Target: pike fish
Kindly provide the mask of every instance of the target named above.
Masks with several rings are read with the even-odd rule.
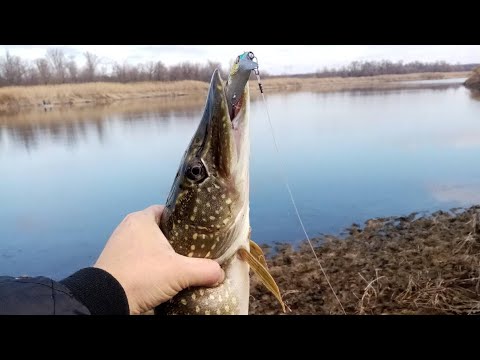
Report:
[[[248,314],[249,304],[250,268],[257,274],[262,282],[275,296],[285,311],[284,304],[278,287],[269,272],[261,248],[250,239],[249,202],[249,159],[250,155],[249,114],[250,102],[248,80],[253,66],[257,65],[247,52],[237,57],[225,86],[217,69],[213,73],[202,118],[194,135],[183,156],[166,204],[160,223],[160,228],[176,252],[185,256],[213,259],[219,263],[225,272],[225,281],[214,288],[194,287],[183,290],[168,302],[162,304],[155,309],[155,314],[174,315],[225,315]]]

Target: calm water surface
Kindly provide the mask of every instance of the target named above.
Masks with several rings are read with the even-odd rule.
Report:
[[[338,233],[354,222],[359,224],[372,217],[406,214],[413,211],[430,211],[480,203],[480,102],[456,81],[430,82],[401,89],[313,93],[266,94],[281,153],[280,157],[275,153],[263,103],[252,99],[251,114],[251,210],[252,236],[258,243],[299,242],[303,237],[279,173],[279,164],[283,164],[308,232],[312,236],[324,233]],[[155,100],[119,104],[107,107],[28,112],[18,116],[0,116],[0,274],[40,274],[59,278],[79,268],[92,264],[111,232],[127,213],[141,209],[153,203],[164,203],[183,153],[201,117],[204,98]]]

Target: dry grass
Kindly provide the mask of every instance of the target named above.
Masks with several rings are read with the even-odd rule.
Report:
[[[107,103],[118,100],[146,98],[153,97],[171,97],[192,94],[205,93],[208,88],[208,84],[198,81],[182,81],[178,82],[147,82],[127,84],[115,83],[100,83],[70,84],[20,87],[8,87],[0,88],[0,110],[16,109],[33,106],[41,106],[44,99],[54,105],[70,105],[86,103]]]
[[[119,100],[164,97],[172,97],[188,95],[205,96],[208,89],[208,84],[200,81],[181,81],[177,82],[149,82],[122,84],[118,83],[95,83],[16,87],[8,87],[0,88],[0,111],[22,110],[29,107],[42,106],[43,99],[50,103],[54,106],[75,105],[90,103],[111,103]],[[346,78],[278,78],[266,79],[262,81],[266,91],[294,91],[299,90],[332,91],[365,88],[385,87],[403,81],[430,79],[440,79],[462,77],[466,77],[470,74],[462,71],[453,73],[429,73],[398,75],[386,75],[370,77]],[[258,94],[256,81],[251,81],[250,86],[253,94]]]
[[[429,216],[415,218],[416,214],[405,217],[396,217],[369,220],[364,227],[354,226],[348,229],[349,235],[343,239],[332,237],[322,239],[323,245],[316,247],[316,251],[343,306],[348,314],[480,314],[480,206],[475,206],[460,212],[438,212]],[[268,260],[271,272],[283,294],[290,294],[284,300],[294,314],[342,314],[338,303],[320,271],[309,247],[305,245],[294,251],[289,245],[278,246],[278,252]],[[251,289],[252,299],[250,313],[255,314],[281,314],[281,309],[273,298],[253,276]]]
[[[352,89],[363,88],[372,88],[390,86],[394,83],[400,83],[404,81],[429,80],[467,77],[470,72],[451,72],[447,73],[426,73],[395,75],[384,75],[368,77],[355,77],[343,78],[339,77],[325,78],[279,78],[267,79],[264,81],[264,89],[276,91],[280,90],[304,90],[327,91],[332,91]],[[256,82],[252,81],[250,87],[258,88]]]

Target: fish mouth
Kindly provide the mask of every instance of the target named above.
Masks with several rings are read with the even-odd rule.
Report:
[[[246,114],[249,99],[248,86],[246,86],[239,112],[232,119],[229,113],[223,82],[218,68],[213,73],[201,123],[194,137],[197,141],[202,143],[199,149],[199,154],[208,170],[213,170],[218,171],[219,175],[223,177],[229,177],[233,176],[238,165],[244,157],[243,154],[246,150],[245,135],[248,129],[248,120]]]

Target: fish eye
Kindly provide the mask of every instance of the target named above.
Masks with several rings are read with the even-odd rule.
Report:
[[[235,59],[235,64],[238,64],[240,60],[240,56],[237,56],[236,61]]]
[[[195,182],[203,181],[206,177],[206,170],[202,162],[198,160],[196,160],[186,168],[186,177],[191,180]]]
[[[254,55],[253,52],[249,52],[248,55],[249,59],[252,60],[256,57]]]

